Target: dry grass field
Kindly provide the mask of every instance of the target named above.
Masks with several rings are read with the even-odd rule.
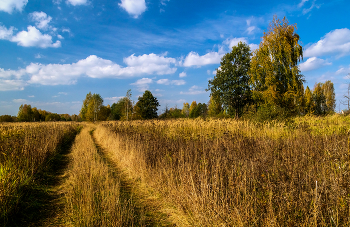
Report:
[[[114,147],[110,147],[118,156],[120,163],[131,175],[158,192],[160,198],[186,214],[186,221],[175,213],[170,216],[180,224],[187,223],[193,226],[350,226],[350,218],[349,134],[349,119],[337,115],[324,118],[307,117],[297,118],[293,122],[285,123],[272,122],[266,124],[232,120],[186,120],[115,122],[104,123],[96,130],[96,134],[101,134],[101,139],[114,136]],[[109,141],[106,145],[113,143]]]
[[[8,226],[170,226],[350,226],[350,141],[349,137],[350,121],[348,117],[334,115],[321,118],[313,117],[299,117],[284,123],[278,122],[256,123],[250,121],[227,119],[195,119],[103,122],[96,124],[52,123],[0,124],[0,205],[1,225]],[[29,199],[35,188],[44,180],[46,184],[40,184],[41,190],[56,194],[55,199],[47,199],[45,206]],[[47,175],[59,176],[54,184],[50,184]],[[61,209],[53,209],[58,203]],[[14,217],[21,221],[14,222]]]

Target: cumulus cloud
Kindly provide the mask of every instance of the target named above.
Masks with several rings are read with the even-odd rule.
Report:
[[[67,0],[66,3],[69,4],[73,5],[74,6],[79,5],[83,5],[87,4],[87,0]]]
[[[7,29],[6,27],[0,25],[0,39],[8,40],[12,37],[14,28],[12,27],[9,28],[11,29]]]
[[[36,22],[36,27],[40,29],[47,30],[49,28],[49,24],[52,19],[52,17],[48,16],[46,13],[42,12],[34,12],[30,14],[30,18],[34,21]]]
[[[0,3],[0,11],[4,11],[11,14],[14,11],[12,10],[17,10],[21,12],[26,4],[28,3],[28,0],[1,0]]]
[[[154,62],[148,66],[148,61],[141,62],[134,59],[139,59],[133,54],[129,60],[124,60],[131,66],[124,67],[112,62],[112,61],[100,58],[94,55],[92,55],[84,59],[78,61],[78,62],[70,64],[47,64],[47,65],[36,63],[32,63],[24,69],[12,70],[8,70],[0,69],[0,78],[6,78],[15,77],[19,78],[24,75],[28,75],[30,78],[28,83],[32,84],[51,85],[67,85],[76,84],[78,77],[87,76],[91,78],[122,78],[133,77],[148,74],[170,74],[175,72],[177,68],[172,68],[167,64]],[[147,56],[143,55],[141,59],[147,59]],[[152,53],[151,59],[155,58]],[[129,62],[130,59],[136,60]]]
[[[32,26],[28,26],[28,31],[23,31],[19,32],[15,35],[13,35],[13,32],[14,28],[12,27],[9,29],[5,28],[4,26],[0,26],[0,39],[8,40],[12,42],[16,42],[19,46],[29,47],[33,47],[33,46],[42,48],[46,48],[50,47],[57,48],[61,46],[61,42],[58,40],[54,43],[53,44],[52,38],[53,37],[47,34],[42,34],[36,27]]]
[[[138,91],[140,92],[144,92],[144,91],[149,89],[149,84],[153,83],[153,80],[149,78],[143,78],[136,81],[137,82],[130,84],[136,86]]]
[[[157,81],[157,84],[170,85],[183,85],[187,83],[183,80],[173,80],[165,79],[161,79]]]
[[[195,95],[201,94],[206,92],[205,90],[201,88],[196,85],[195,85],[190,88],[189,89],[187,92],[182,92],[181,90],[180,94]]]
[[[20,90],[24,90],[24,88],[26,84],[23,80],[15,80],[17,79],[12,80],[0,79],[0,91],[9,91]]]
[[[328,33],[320,40],[317,43],[313,44],[306,49],[305,52],[304,56],[307,57],[316,57],[328,55],[336,55],[337,57],[341,57],[350,54],[350,30],[346,28],[342,28],[344,29],[337,29],[332,31]]]
[[[223,57],[224,53],[220,51],[218,52],[210,52],[202,56],[195,52],[190,52],[186,57],[184,61],[183,66],[187,67],[196,66],[202,66],[210,64],[219,64],[222,57]]]
[[[186,77],[187,76],[186,72],[181,72],[179,75],[180,78]]]
[[[301,71],[309,71],[320,68],[327,65],[331,65],[331,63],[319,58],[314,57],[310,57],[312,58],[306,59],[308,60],[304,62],[299,65]]]
[[[126,64],[131,68],[137,68],[141,70],[145,73],[150,74],[157,73],[158,75],[171,74],[175,73],[177,69],[178,68],[170,67],[171,64],[176,64],[176,59],[172,58],[165,57],[165,55],[157,55],[152,53],[150,54],[146,54],[138,56],[132,55],[128,57],[123,60],[125,64]]]
[[[119,3],[120,8],[121,7],[131,15],[135,18],[139,18],[137,17],[142,14],[142,13],[146,11],[147,7],[146,6],[145,0],[121,0],[121,3]]]

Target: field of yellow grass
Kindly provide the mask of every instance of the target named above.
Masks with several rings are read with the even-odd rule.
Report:
[[[55,187],[58,200],[62,202],[62,209],[52,212],[59,221],[52,225],[69,226],[331,226],[350,226],[350,220],[350,118],[337,115],[323,117],[301,117],[292,119],[287,122],[275,122],[257,123],[249,121],[228,119],[194,119],[102,122],[97,124],[69,124],[63,123],[21,124],[0,124],[0,206],[2,223],[10,223],[15,214],[23,212],[28,204],[23,202],[30,185],[34,185],[41,173],[49,170],[50,163],[58,163],[57,155],[65,148],[67,165],[62,167],[63,174]],[[62,148],[65,139],[70,138],[72,145]],[[34,225],[28,217],[25,222],[28,226]]]

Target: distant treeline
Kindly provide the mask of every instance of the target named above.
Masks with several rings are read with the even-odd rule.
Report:
[[[0,116],[0,122],[31,122],[52,121],[81,121],[81,119],[78,115],[72,114],[74,115],[52,113],[48,111],[44,110],[38,109],[35,107],[32,108],[31,105],[26,104],[22,104],[19,108],[19,110],[17,116],[3,115]]]

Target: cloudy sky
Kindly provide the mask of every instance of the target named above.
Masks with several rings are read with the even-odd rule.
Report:
[[[219,1],[207,0],[23,0],[0,0],[0,115],[7,114],[16,115],[20,104],[24,103],[53,112],[61,113],[78,114],[85,96],[89,92],[100,94],[104,99],[105,105],[113,103],[126,94],[128,89],[132,89],[132,99],[136,101],[138,96],[148,89],[157,97],[161,105],[160,110],[164,109],[165,105],[182,107],[183,102],[207,102],[210,94],[205,92],[209,79],[214,77],[215,69],[219,67],[221,57],[240,41],[248,43],[253,50],[257,48],[263,34],[275,14],[280,18],[286,16],[291,24],[296,23],[304,51],[304,60],[300,64],[300,68],[306,80],[306,85],[313,87],[315,83],[331,80],[335,85],[338,102],[347,90],[346,74],[350,73],[350,4],[348,0],[292,0],[288,1],[274,0],[267,1],[249,0],[223,0]]]

